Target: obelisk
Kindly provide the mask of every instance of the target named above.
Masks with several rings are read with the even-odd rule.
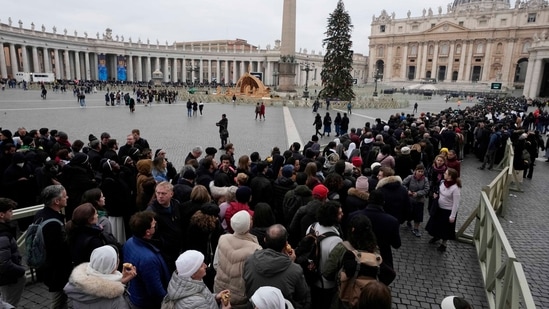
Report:
[[[296,92],[294,87],[295,81],[295,69],[296,63],[295,58],[296,24],[296,0],[284,0],[283,9],[282,29],[280,53],[279,72],[278,92]]]

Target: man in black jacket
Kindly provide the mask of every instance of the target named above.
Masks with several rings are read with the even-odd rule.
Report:
[[[45,206],[44,208],[36,213],[34,220],[42,219],[42,222],[51,219],[56,219],[59,221],[51,221],[43,226],[42,232],[43,234],[46,252],[46,260],[45,265],[37,270],[38,277],[43,280],[51,295],[51,303],[50,308],[67,308],[67,295],[62,291],[68,280],[72,270],[72,265],[70,251],[65,230],[65,217],[61,212],[67,205],[68,196],[64,187],[60,185],[50,185],[43,190],[41,196]]]

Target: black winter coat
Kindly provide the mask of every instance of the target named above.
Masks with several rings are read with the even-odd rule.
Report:
[[[22,264],[22,257],[18,250],[17,243],[15,238],[16,226],[8,223],[0,222],[0,286],[16,283],[19,278],[25,275],[25,268]]]

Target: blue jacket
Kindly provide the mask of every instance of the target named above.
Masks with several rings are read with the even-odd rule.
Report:
[[[167,292],[167,287],[170,279],[170,275],[167,265],[162,257],[158,248],[151,243],[141,238],[133,236],[124,245],[123,250],[124,262],[131,263],[135,266],[138,274],[129,284],[128,290],[130,295],[130,301],[136,306],[142,308],[159,308],[162,301]]]

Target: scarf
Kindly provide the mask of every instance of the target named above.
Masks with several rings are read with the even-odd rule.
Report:
[[[446,188],[448,188],[457,183],[455,182],[457,181],[445,181],[443,182]]]
[[[423,180],[425,177],[425,175],[423,174],[420,176],[418,177],[414,172],[414,178],[419,181]]]
[[[433,164],[433,169],[437,174],[437,182],[439,182],[443,179],[443,175],[447,168],[446,164],[441,165],[443,166],[437,167],[436,164]]]

